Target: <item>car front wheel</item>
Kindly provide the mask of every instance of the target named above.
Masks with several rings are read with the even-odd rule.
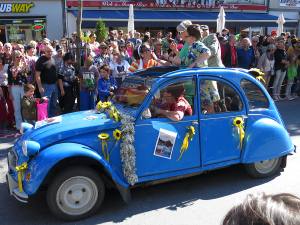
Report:
[[[280,172],[281,168],[281,166],[282,158],[276,158],[274,159],[261,161],[249,164],[245,164],[246,171],[247,171],[249,175],[255,178],[263,178],[271,176],[276,174]]]
[[[96,212],[101,205],[103,201],[105,193],[105,187],[103,182],[99,175],[97,174],[91,169],[83,167],[72,167],[59,174],[53,181],[48,189],[47,194],[47,202],[51,211],[58,217],[64,220],[78,220],[86,217]]]

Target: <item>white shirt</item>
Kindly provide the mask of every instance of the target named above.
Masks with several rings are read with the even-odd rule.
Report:
[[[114,61],[110,62],[110,68],[112,71],[113,78],[114,77],[121,77],[125,74],[123,73],[127,73],[130,66],[128,62],[126,60],[122,60],[120,64],[119,64],[115,62]]]

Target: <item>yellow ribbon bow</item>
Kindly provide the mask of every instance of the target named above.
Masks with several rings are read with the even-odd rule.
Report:
[[[236,128],[237,127],[239,133],[240,143],[240,149],[242,149],[243,140],[245,136],[244,125],[244,121],[242,117],[237,117],[233,120],[233,124]]]
[[[108,162],[109,160],[108,146],[107,141],[108,141],[110,136],[108,135],[110,134],[104,133],[100,133],[98,136],[98,137],[101,141],[102,153],[104,157]]]
[[[23,162],[25,163],[20,164],[22,165],[16,166],[16,170],[18,173],[18,187],[20,192],[23,192],[23,186],[22,182],[23,176],[24,171],[28,168],[27,162]]]
[[[180,155],[178,159],[179,160],[181,159],[183,155],[187,150],[189,146],[189,141],[193,141],[192,140],[195,134],[195,128],[192,126],[190,126],[187,128],[188,130],[184,138],[182,145],[180,149]]]

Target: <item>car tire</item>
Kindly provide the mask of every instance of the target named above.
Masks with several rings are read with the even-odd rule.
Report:
[[[266,160],[244,165],[247,172],[251,177],[256,178],[264,178],[272,176],[279,173],[281,170],[282,157],[278,158],[275,158],[270,160]]]
[[[82,219],[87,217],[91,215],[97,211],[101,205],[103,201],[105,194],[105,186],[100,176],[96,172],[89,168],[85,167],[71,167],[56,176],[52,181],[47,191],[47,202],[50,209],[53,214],[57,217],[64,220],[71,221]]]

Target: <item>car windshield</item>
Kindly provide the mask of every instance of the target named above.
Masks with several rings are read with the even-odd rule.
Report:
[[[134,76],[129,76],[125,78],[120,87],[115,94],[112,100],[115,105],[120,109],[121,107],[123,110],[128,109],[125,111],[136,110],[137,110],[139,106],[143,103],[144,99],[150,90],[153,83],[155,79],[154,77],[148,77],[138,76],[132,75]]]

